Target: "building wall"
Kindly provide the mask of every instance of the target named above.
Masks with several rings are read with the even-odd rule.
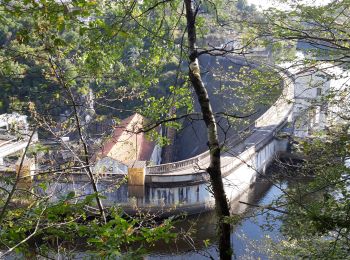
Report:
[[[305,137],[315,132],[321,131],[335,124],[343,122],[342,121],[340,116],[349,115],[349,94],[347,89],[350,84],[350,76],[348,72],[344,71],[340,68],[332,66],[331,68],[321,69],[316,72],[312,72],[308,71],[303,74],[298,74],[295,80],[295,102],[293,114],[295,119],[294,130],[296,136]]]
[[[128,167],[120,162],[117,161],[109,157],[105,157],[99,160],[98,160],[93,169],[93,172],[96,174],[127,174],[128,170]]]

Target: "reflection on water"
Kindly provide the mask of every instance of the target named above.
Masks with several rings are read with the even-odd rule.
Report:
[[[124,207],[146,207],[157,206],[157,209],[162,208],[174,208],[178,207],[180,212],[188,206],[200,204],[205,201],[210,194],[206,184],[201,184],[189,186],[161,188],[147,185],[144,187],[129,187],[125,184],[120,184],[119,180],[99,182],[99,188],[105,195],[104,205],[121,205]],[[146,259],[207,259],[208,255],[216,259],[218,258],[216,243],[216,221],[215,212],[210,211],[204,213],[187,216],[186,220],[182,220],[175,225],[177,232],[189,235],[172,243],[168,244],[159,242],[155,247],[149,249],[150,253]],[[268,180],[258,180],[255,184],[236,201],[231,204],[231,210],[233,214],[244,213],[244,218],[233,228],[232,237],[235,255],[239,259],[256,258],[266,259],[265,255],[254,249],[253,251],[250,246],[253,240],[261,241],[264,236],[276,237],[279,232],[265,232],[259,226],[266,223],[265,215],[257,214],[259,211],[255,208],[249,208],[244,204],[238,202],[238,200],[255,204],[265,205],[281,194],[280,186],[273,186]],[[90,185],[84,182],[62,182],[50,186],[47,192],[55,192],[62,195],[69,190],[73,190],[78,194],[85,194],[92,193]],[[209,242],[206,248],[204,240]],[[276,214],[271,211],[270,214]],[[277,226],[281,223],[275,223]],[[282,182],[282,187],[285,186]]]
[[[97,182],[98,189],[103,195],[105,197],[104,204],[109,206],[118,205],[127,206],[133,204],[138,207],[164,207],[183,206],[204,203],[211,199],[211,195],[208,189],[208,183],[203,183],[195,185],[168,187],[159,187],[146,184],[145,186],[129,186],[121,181],[119,180],[105,180]],[[56,179],[45,191],[46,194],[53,194],[53,199],[57,199],[64,196],[69,191],[74,191],[77,197],[82,197],[79,195],[85,195],[92,194],[93,190],[89,182],[81,181],[75,181],[71,177],[70,179],[58,181]],[[43,193],[45,192],[36,184],[36,192]]]
[[[188,217],[185,221],[177,223],[176,227],[178,231],[194,230],[191,239],[178,241],[174,244],[159,243],[156,247],[152,248],[151,252],[147,259],[208,259],[208,257],[218,258],[216,243],[216,228],[215,230],[216,221],[215,212],[212,211]],[[262,230],[260,226],[267,223],[265,214],[256,214],[261,212],[255,208],[245,208],[244,218],[233,228],[231,238],[233,242],[234,253],[236,258],[241,259],[267,259],[267,257],[256,248],[252,248],[253,244],[259,243],[267,234],[276,240],[279,235],[278,231],[270,232]],[[275,198],[281,194],[281,188],[286,188],[284,183],[273,186],[270,181],[262,180],[258,180],[255,185],[251,188],[249,197],[241,197],[240,200],[251,203],[265,205],[269,203]],[[242,213],[242,204],[236,202],[231,205],[232,213]],[[209,240],[211,245],[205,248],[204,240]],[[275,222],[278,227],[281,224]],[[273,211],[269,214],[276,214]]]
[[[128,186],[126,183],[119,180],[106,180],[98,182],[98,189],[104,197],[103,202],[104,206],[120,206],[128,213],[134,213],[140,210],[160,213],[165,216],[186,212],[192,214],[207,211],[214,207],[214,200],[207,183],[202,183],[193,185],[165,187],[161,187],[147,184],[144,186]],[[41,189],[40,185],[36,185],[36,192],[50,194],[53,201],[56,200],[69,192],[74,191],[76,195],[77,199],[81,199],[86,195],[93,194],[92,188],[89,182],[83,181],[76,181],[72,178],[59,181],[55,180],[52,184],[48,186],[45,192]],[[241,190],[242,194],[235,201],[241,200],[247,202],[255,200],[261,197],[268,187],[268,183],[259,182],[259,184],[253,185],[245,191]],[[246,209],[246,205],[239,203],[231,203],[231,210],[235,213],[241,213]],[[225,189],[228,195],[233,192],[240,188],[232,185],[228,185]]]
[[[116,177],[98,181],[97,185],[100,193],[104,196],[103,203],[106,206],[120,206],[128,213],[134,213],[140,210],[144,211],[148,211],[152,213],[159,212],[164,216],[181,213],[185,211],[192,214],[200,212],[212,207],[213,203],[212,195],[209,190],[207,183],[202,183],[191,185],[180,185],[168,187],[147,184],[144,186],[128,186],[125,181]],[[45,191],[38,184],[34,185],[36,192],[47,195],[51,195],[52,200],[56,200],[73,190],[76,195],[77,199],[82,199],[85,195],[93,194],[93,190],[89,182],[76,177],[69,176],[58,181],[56,177],[47,187]]]

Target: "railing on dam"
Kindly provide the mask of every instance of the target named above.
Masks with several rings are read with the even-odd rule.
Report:
[[[243,158],[252,153],[257,146],[273,136],[283,127],[288,120],[293,108],[294,88],[294,83],[290,76],[283,72],[279,72],[283,80],[283,89],[282,93],[275,103],[262,115],[252,124],[240,131],[233,137],[226,139],[224,145],[229,148],[234,147],[231,151]],[[200,162],[207,161],[209,160],[210,152],[206,150],[206,152],[185,160],[164,164],[152,166],[148,166],[146,172],[150,175],[164,174],[171,173],[176,174],[177,171],[182,171],[188,169],[199,169]],[[242,163],[242,159],[235,158],[235,159],[222,166],[222,173],[230,171]],[[252,147],[245,147],[244,143],[249,137],[253,137],[255,135],[257,138]],[[269,133],[262,138],[259,138],[259,129]],[[243,148],[238,149],[238,146],[243,143]]]
[[[161,174],[169,172],[173,172],[179,170],[179,169],[183,170],[189,168],[194,168],[198,165],[199,161],[203,160],[208,159],[210,155],[210,151],[208,150],[196,156],[183,160],[175,162],[163,164],[152,166],[148,166],[147,169],[147,174]],[[237,136],[229,138],[225,140],[225,145],[228,146],[233,146],[241,142],[247,136],[253,132],[255,128],[255,121],[254,123],[249,125],[249,126],[238,132]]]

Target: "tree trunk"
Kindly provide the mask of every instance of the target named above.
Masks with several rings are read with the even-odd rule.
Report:
[[[187,29],[188,33],[189,55],[189,59],[190,63],[189,68],[189,73],[190,79],[195,91],[200,105],[204,121],[206,125],[208,134],[208,144],[210,152],[210,164],[207,170],[209,176],[215,200],[215,204],[218,221],[218,229],[217,229],[219,240],[219,247],[220,259],[231,259],[232,253],[230,238],[230,224],[226,223],[225,218],[230,216],[229,207],[222,180],[220,155],[221,151],[215,118],[212,109],[207,91],[201,78],[198,59],[198,54],[195,46],[196,42],[196,28],[195,23],[196,13],[193,8],[192,4],[192,0],[184,0],[186,9]]]

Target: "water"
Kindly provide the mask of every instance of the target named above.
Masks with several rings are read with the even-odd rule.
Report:
[[[114,205],[119,204],[131,208],[129,204],[133,204],[139,208],[148,206],[147,210],[155,207],[159,212],[160,206],[165,212],[176,204],[178,208],[183,209],[190,205],[198,205],[205,201],[210,194],[206,188],[207,184],[201,184],[189,186],[175,187],[158,187],[146,186],[139,190],[132,190],[125,183],[115,188],[116,180],[109,182],[98,182],[99,191],[104,191],[105,196],[104,205]],[[216,239],[216,217],[214,211],[187,216],[185,220],[178,221],[175,225],[176,231],[181,234],[179,239],[175,242],[167,244],[160,242],[153,247],[148,249],[149,254],[146,259],[208,259],[208,257],[218,258]],[[234,254],[237,259],[266,259],[268,258],[264,252],[264,239],[266,235],[278,242],[280,235],[277,228],[282,224],[277,221],[273,222],[275,228],[271,232],[260,227],[271,224],[266,218],[268,212],[262,212],[258,207],[250,207],[237,201],[231,204],[232,214],[238,214],[242,219],[233,227],[231,240],[233,244]],[[243,194],[238,200],[256,205],[267,205],[283,193],[280,189],[286,189],[287,183],[278,181],[273,185],[270,181],[258,179],[256,183],[250,187],[249,191]],[[87,182],[60,182],[48,189],[51,192],[55,192],[62,195],[69,190],[74,190],[78,193],[82,193],[89,194],[91,187]],[[268,211],[273,217],[279,213]]]
[[[176,242],[166,244],[161,242],[148,249],[148,255],[144,258],[149,259],[208,259],[208,257],[218,258],[216,239],[216,219],[214,211],[189,216],[184,220],[178,221],[175,225],[176,230],[181,234]],[[267,235],[278,242],[280,234],[277,228],[282,224],[274,221],[275,230],[269,231],[265,230],[260,227],[271,223],[266,220],[266,212],[262,212],[256,207],[251,207],[235,201],[231,206],[232,212],[243,217],[233,228],[231,240],[233,244],[234,254],[237,259],[268,259],[268,257],[264,252],[264,237]],[[178,203],[178,199],[184,205],[203,200],[199,197],[200,186],[205,184],[203,184],[186,187],[165,188],[145,187],[141,197],[135,201],[141,204],[148,203],[170,205],[174,202]],[[281,189],[285,189],[288,183],[279,181],[274,185],[270,182],[266,180],[258,180],[250,189],[249,191],[241,196],[238,200],[257,205],[266,205],[270,203],[282,193]],[[106,197],[110,204],[116,203],[125,204],[130,202],[128,194],[131,194],[126,184],[124,184],[115,189],[115,184],[99,182],[99,187],[104,189]],[[67,182],[55,182],[55,185],[49,185],[48,191],[52,192],[55,190],[57,193],[62,195],[68,191],[73,190],[90,193],[90,185],[85,182],[79,182],[75,183]],[[269,211],[270,214],[275,216],[279,213]],[[83,251],[79,254],[85,255]],[[161,188],[164,192],[159,192]]]
[[[150,253],[146,259],[171,259],[175,260],[186,259],[208,259],[208,257],[218,258],[215,229],[216,220],[214,212],[207,212],[209,213],[199,214],[188,218],[187,220],[177,224],[178,231],[184,231],[191,227],[197,230],[191,236],[192,238],[185,239],[176,243],[166,244],[160,243],[151,249]],[[281,223],[275,221],[273,230],[269,231],[262,228],[261,226],[272,224],[266,219],[266,213],[257,208],[246,207],[243,216],[245,217],[233,228],[231,238],[236,259],[268,259],[268,256],[264,253],[263,246],[263,242],[266,235],[278,242],[280,235],[278,228]],[[268,181],[260,180],[254,186],[251,190],[251,195],[249,202],[253,204],[266,205],[270,203],[282,193],[281,188],[286,188],[286,183],[282,182],[275,186]],[[206,247],[203,240],[209,240],[210,246]],[[276,216],[278,213],[270,211],[268,213]],[[232,205],[235,209],[238,205]]]

